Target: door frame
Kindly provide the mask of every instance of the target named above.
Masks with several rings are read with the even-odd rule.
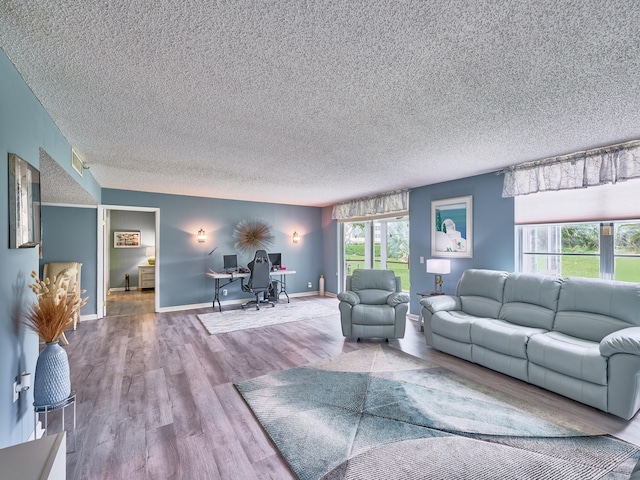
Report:
[[[97,214],[98,233],[97,264],[98,281],[97,290],[97,318],[102,318],[106,316],[106,303],[109,268],[110,237],[109,212],[113,210],[126,211],[151,212],[155,212],[155,224],[154,228],[155,238],[155,254],[156,258],[155,271],[154,306],[154,312],[158,312],[160,303],[160,291],[159,286],[161,258],[160,251],[160,237],[159,233],[160,217],[160,209],[156,207],[145,207],[114,205],[98,205]]]

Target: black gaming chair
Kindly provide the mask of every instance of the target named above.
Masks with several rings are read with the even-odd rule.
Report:
[[[267,299],[267,293],[271,284],[270,270],[271,272],[271,263],[265,250],[257,250],[254,259],[247,265],[251,273],[249,278],[247,284],[244,284],[244,279],[242,279],[242,291],[249,292],[255,294],[255,300],[253,300],[241,305],[242,308],[255,303],[257,311],[259,308],[260,304],[269,304],[274,308],[275,304]],[[262,294],[262,300],[260,297]]]

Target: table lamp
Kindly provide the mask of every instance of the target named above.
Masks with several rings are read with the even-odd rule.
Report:
[[[155,265],[155,247],[151,246],[150,247],[146,247],[146,252],[145,250],[146,256],[150,257],[148,259],[149,266],[150,265]]]
[[[450,260],[442,259],[427,259],[426,268],[427,273],[435,273],[435,293],[442,294],[442,283],[443,285],[442,276],[444,274],[448,274],[451,272],[450,265]]]

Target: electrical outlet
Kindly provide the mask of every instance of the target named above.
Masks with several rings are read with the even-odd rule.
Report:
[[[424,262],[424,256],[420,256],[420,264],[423,264]]]
[[[222,291],[222,295],[225,296],[227,296],[228,292],[227,289],[223,289]]]
[[[308,288],[312,288],[312,282],[308,282]]]
[[[13,402],[15,403],[19,398],[19,393],[17,390],[17,383],[15,380],[13,383]]]

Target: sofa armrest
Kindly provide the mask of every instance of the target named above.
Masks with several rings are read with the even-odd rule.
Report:
[[[348,303],[353,306],[358,305],[360,302],[360,297],[355,293],[351,291],[345,291],[340,293],[339,293],[337,297],[340,301]]]
[[[615,354],[620,353],[634,354],[640,356],[640,327],[628,327],[614,332],[604,337],[599,344],[599,349],[602,356],[606,357],[610,357]]]
[[[387,299],[387,304],[390,306],[394,307],[400,304],[406,303],[410,303],[410,298],[408,294],[404,292],[397,292],[389,295]]]
[[[461,310],[461,304],[459,296],[439,295],[438,296],[426,297],[420,300],[420,304],[427,309],[432,313],[439,311]]]

